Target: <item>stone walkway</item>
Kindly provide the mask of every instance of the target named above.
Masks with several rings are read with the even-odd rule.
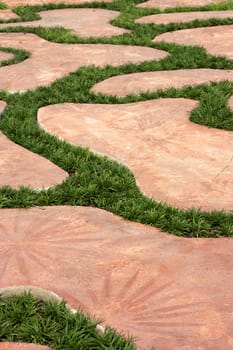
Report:
[[[0,209],[0,288],[15,286],[34,286],[53,292],[65,299],[72,308],[83,310],[104,320],[104,325],[109,325],[124,333],[134,335],[138,349],[149,349],[153,346],[159,350],[233,350],[233,328],[232,323],[233,301],[233,242],[232,238],[187,239],[161,232],[156,228],[128,221],[101,209],[87,207],[55,206],[26,209]],[[37,112],[38,125],[47,132],[72,144],[88,147],[93,151],[113,158],[126,165],[132,172],[141,191],[154,199],[182,209],[194,207],[209,211],[218,210],[233,211],[233,132],[194,124],[189,120],[190,114],[200,103],[196,100],[185,98],[161,98],[147,101],[122,104],[59,103],[41,107]],[[0,45],[5,48],[24,49],[32,55],[18,64],[0,67],[0,89],[13,93],[48,85],[83,66],[92,65],[101,67],[161,60],[170,56],[168,52],[150,47],[102,44],[61,44],[49,42],[32,33],[10,33],[0,32]],[[122,96],[170,88],[177,88],[227,80],[233,83],[233,71],[207,68],[154,72],[141,72],[111,77],[91,87],[93,93]],[[38,190],[61,184],[70,175],[48,160],[16,144],[0,132],[0,186],[8,185],[16,189],[23,185]],[[131,31],[112,25],[111,21],[119,15],[118,11],[82,8],[41,11],[41,20],[14,24],[26,27],[50,27],[61,26],[84,38],[123,35]],[[198,45],[204,47],[209,54],[233,59],[233,25],[217,26],[179,30],[162,34],[153,39],[154,44],[162,41],[184,45]],[[137,23],[164,24],[214,18],[233,18],[233,11],[201,12],[153,15],[136,19]],[[193,0],[150,0],[137,6],[143,8],[185,6],[192,6]],[[0,350],[46,350],[49,348],[38,345],[1,342]],[[0,10],[0,19],[7,20],[16,16],[10,10]],[[20,5],[26,5],[28,1],[6,1],[11,9]],[[11,59],[13,55],[0,50],[0,61]],[[30,4],[60,3],[54,0],[33,0]],[[199,0],[195,2],[195,6],[210,4],[218,1]],[[4,112],[7,107],[5,101],[0,101],[0,113],[4,118]],[[68,0],[65,4],[82,4],[82,0]],[[233,95],[229,96],[228,106],[233,112]],[[13,25],[8,23],[0,25],[0,30]]]

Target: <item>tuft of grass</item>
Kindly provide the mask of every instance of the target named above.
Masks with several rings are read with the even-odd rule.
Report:
[[[1,1],[0,4],[0,10],[3,10],[8,8],[7,4]]]
[[[92,320],[80,310],[76,314],[72,314],[67,307],[64,301],[60,303],[41,301],[29,293],[21,296],[4,297],[0,297],[0,342],[6,341],[15,342],[33,343],[48,346],[55,350],[70,349],[92,350],[97,349],[124,350],[137,350],[131,337],[126,338],[119,334],[112,328],[108,327],[102,336],[96,329],[96,325],[100,322],[96,319]]]

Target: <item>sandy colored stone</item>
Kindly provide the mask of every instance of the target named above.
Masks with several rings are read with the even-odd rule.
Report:
[[[103,210],[85,207],[47,207],[28,209],[2,209],[0,229],[0,287],[28,284],[48,289],[66,299],[71,306],[77,308],[81,307],[84,311],[103,319],[108,324],[125,333],[129,332],[136,337],[138,346],[149,349],[154,345],[157,350],[169,350],[218,349],[231,350],[233,344],[232,323],[232,315],[233,299],[232,295],[233,271],[232,251],[233,247],[233,240],[229,238],[219,239],[184,239],[162,233],[156,228],[126,221]]]
[[[217,4],[223,2],[223,0],[195,0],[195,2],[192,0],[149,0],[138,5],[138,7],[147,8],[147,7],[152,8],[159,8],[162,10],[166,8],[173,7],[182,7],[180,6],[186,7],[188,6],[193,7],[204,6],[212,4]]]
[[[233,113],[233,94],[229,100],[229,106]]]
[[[225,81],[223,80],[233,81],[233,70],[195,69],[186,69],[184,70],[164,71],[144,72],[121,75],[112,77],[94,85],[91,90],[95,93],[103,93],[109,95],[125,96],[131,94],[139,94],[142,92],[152,92],[159,89],[178,88],[182,88],[186,86],[193,86],[206,83]]]
[[[0,10],[0,20],[8,20],[17,18],[20,17],[9,9],[5,9],[7,10]]]
[[[91,3],[94,1],[92,0],[4,0],[4,4],[5,2],[7,4],[9,8],[13,8],[17,6],[24,6],[29,5],[33,6],[36,5],[55,4],[59,4],[64,3],[68,5],[69,4],[78,4]],[[96,0],[93,2],[100,2],[109,3],[113,1],[111,0]]]
[[[204,20],[216,18],[218,19],[233,18],[233,10],[228,10],[230,11],[210,11],[188,12],[182,12],[159,14],[141,17],[134,22],[139,23],[152,23],[157,25],[161,24],[178,23],[183,23],[190,22],[196,20]]]
[[[225,25],[221,26],[218,26],[180,30],[165,33],[158,36],[152,42],[157,42],[164,41],[168,43],[174,43],[182,45],[189,45],[191,46],[196,45],[204,47],[209,54],[217,56],[224,56],[229,59],[233,59],[233,47],[232,43],[233,33],[233,25]]]
[[[8,185],[14,188],[18,188],[21,186],[28,186],[37,189],[46,188],[57,185],[65,180],[69,173],[67,173],[48,160],[38,155],[31,152],[9,140],[1,131],[0,133],[0,187]],[[5,102],[0,101],[0,116],[6,106]]]
[[[0,28],[15,27],[21,26],[26,27],[42,27],[49,28],[58,26],[59,27],[63,27],[72,30],[73,33],[77,34],[82,37],[100,37],[107,36],[120,35],[125,33],[129,33],[130,31],[125,29],[114,26],[110,24],[110,21],[116,18],[121,14],[117,11],[113,11],[102,9],[88,9],[82,8],[78,9],[72,8],[66,8],[68,9],[63,9],[43,11],[39,13],[41,20],[32,21],[28,22],[23,22],[7,24],[0,24]]]
[[[145,61],[158,60],[168,56],[167,52],[147,47],[118,45],[96,44],[60,44],[49,42],[33,34],[11,33],[0,33],[0,39],[1,45],[18,49],[23,49],[31,53],[31,57],[15,65],[0,67],[0,89],[5,89],[12,92],[19,91],[24,91],[28,89],[33,89],[39,86],[45,86],[77,69],[82,66],[95,65],[101,67],[108,65],[116,66],[128,63],[137,63]]]
[[[11,53],[0,51],[0,64],[2,60],[3,61],[9,60],[15,57],[14,56],[12,53]]]
[[[36,344],[19,343],[3,342],[1,343],[0,344],[0,350],[47,350],[51,349],[49,347]]]
[[[46,131],[70,143],[88,147],[95,152],[107,155],[127,165],[134,175],[141,190],[148,196],[176,207],[185,208],[201,208],[205,210],[233,210],[233,141],[232,132],[214,129],[192,123],[189,119],[190,112],[199,105],[197,101],[179,98],[166,98],[154,100],[120,105],[88,104],[75,104],[71,103],[52,105],[41,108],[38,113],[38,122]]]

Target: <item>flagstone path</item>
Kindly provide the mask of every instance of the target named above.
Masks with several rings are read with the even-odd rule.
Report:
[[[4,0],[4,4],[5,2],[7,4],[9,8],[13,8],[19,6],[24,6],[29,5],[33,6],[35,5],[54,4],[58,4],[62,3],[69,4],[75,4],[92,3],[93,1],[94,0],[62,0],[64,1],[58,0]],[[96,0],[93,2],[96,2],[110,3],[114,0]]]
[[[85,37],[98,37],[120,35],[125,33],[129,33],[130,31],[125,29],[113,26],[109,22],[119,16],[121,12],[101,9],[76,9],[61,9],[38,12],[42,20],[38,20],[29,22],[23,22],[7,24],[0,24],[0,28],[12,27],[16,27],[20,26],[25,27],[43,27],[47,28],[52,27],[63,27],[72,30],[72,32],[80,36]]]
[[[25,209],[0,209],[0,288],[15,286],[32,286],[41,288],[43,295],[50,291],[65,299],[72,308],[83,310],[104,320],[103,325],[109,325],[124,333],[134,335],[139,349],[149,349],[153,346],[159,350],[233,350],[232,316],[233,304],[233,277],[233,238],[210,239],[182,238],[164,233],[153,227],[127,221],[104,210],[88,207],[54,206]],[[233,211],[233,142],[232,131],[219,130],[192,123],[189,119],[191,111],[199,106],[199,101],[182,98],[165,98],[124,104],[97,104],[67,103],[44,106],[38,110],[38,124],[47,132],[76,145],[87,146],[93,151],[107,155],[127,165],[132,171],[141,190],[148,196],[180,208],[201,208],[208,211],[217,210]],[[17,64],[0,67],[0,88],[12,93],[48,85],[83,66],[92,65],[99,67],[163,59],[169,56],[168,52],[147,47],[99,44],[58,44],[47,41],[34,34],[12,33],[0,33],[0,46],[27,50],[32,56]],[[91,92],[122,96],[172,87],[176,88],[226,80],[233,81],[233,71],[203,68],[169,71],[136,73],[112,77],[93,86]],[[65,180],[69,174],[47,160],[17,145],[0,132],[0,186],[7,184],[14,188],[24,185],[39,189],[53,186]],[[123,34],[126,30],[109,25],[111,20],[120,14],[116,11],[97,9],[65,9],[40,12],[42,19],[20,25],[52,27],[58,25],[72,30],[83,37]],[[157,36],[153,41],[202,46],[212,55],[224,55],[229,59],[233,59],[233,25],[178,30]],[[153,15],[136,21],[154,20],[179,22],[212,17],[212,13],[194,13]],[[142,7],[167,7],[194,5],[192,0],[151,0],[137,6]],[[1,342],[0,350],[50,350],[39,345]],[[7,0],[9,8],[26,4],[30,1]],[[60,3],[56,0],[32,0],[30,4]],[[196,0],[195,6],[219,2],[212,0]],[[5,102],[0,100],[0,113],[4,119]],[[66,4],[81,4],[84,0],[67,0]],[[5,60],[8,55],[0,50],[0,60]],[[233,112],[233,94],[229,99],[229,107]],[[12,14],[2,9],[0,19],[5,11],[5,19]],[[221,12],[219,16],[228,17],[230,12]]]

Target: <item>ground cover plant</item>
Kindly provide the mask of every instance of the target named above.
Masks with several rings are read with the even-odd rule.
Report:
[[[0,340],[14,342],[33,343],[50,346],[53,349],[59,350],[64,349],[76,349],[89,350],[93,349],[135,350],[136,348],[130,338],[127,339],[118,334],[111,328],[106,328],[104,334],[100,334],[96,328],[99,320],[91,320],[80,311],[75,314],[71,313],[64,302],[58,303],[41,301],[29,293],[21,296],[3,297],[0,298]]]
[[[92,7],[121,11],[121,16],[114,20],[112,24],[131,30],[131,33],[109,38],[92,38],[84,39],[63,28],[55,28],[51,29],[14,27],[14,22],[9,29],[1,29],[1,32],[25,32],[35,33],[47,40],[62,43],[101,43],[148,46],[168,51],[170,56],[158,62],[154,61],[140,64],[130,64],[119,67],[98,68],[93,66],[81,68],[68,76],[55,82],[48,87],[42,87],[21,94],[17,93],[11,94],[5,91],[0,91],[0,99],[6,101],[8,106],[0,121],[0,128],[10,139],[26,148],[47,158],[69,173],[69,178],[62,184],[50,189],[37,192],[28,188],[21,187],[18,191],[7,187],[0,188],[0,208],[25,208],[33,206],[52,205],[78,205],[102,208],[119,215],[127,219],[155,226],[167,232],[181,236],[192,237],[216,237],[233,235],[233,214],[221,211],[208,213],[198,209],[184,210],[173,208],[165,203],[159,203],[146,197],[140,192],[130,171],[125,167],[105,157],[98,156],[86,149],[73,146],[45,133],[37,124],[36,117],[38,108],[51,104],[66,102],[93,103],[125,103],[145,100],[162,97],[184,97],[198,100],[201,104],[191,113],[191,120],[196,123],[231,131],[233,130],[233,114],[227,106],[227,100],[233,93],[233,83],[229,82],[214,83],[179,89],[171,89],[138,95],[131,95],[121,98],[99,94],[95,95],[89,89],[96,83],[110,77],[127,73],[192,68],[233,69],[233,62],[225,58],[210,56],[203,48],[163,43],[156,44],[151,41],[156,35],[177,29],[229,24],[233,24],[233,20],[218,20],[194,21],[190,23],[165,25],[141,24],[134,23],[135,19],[148,14],[161,13],[158,9],[143,9],[134,7],[141,1],[129,0],[119,0],[112,3],[102,3],[76,5],[72,7]],[[19,7],[14,11],[25,21],[39,18],[38,12],[44,10],[69,7],[65,5],[43,5],[45,6]],[[232,1],[219,5],[210,5],[200,10],[233,9]],[[200,7],[170,9],[165,12],[199,10]],[[22,55],[16,59],[21,60],[27,58]]]

